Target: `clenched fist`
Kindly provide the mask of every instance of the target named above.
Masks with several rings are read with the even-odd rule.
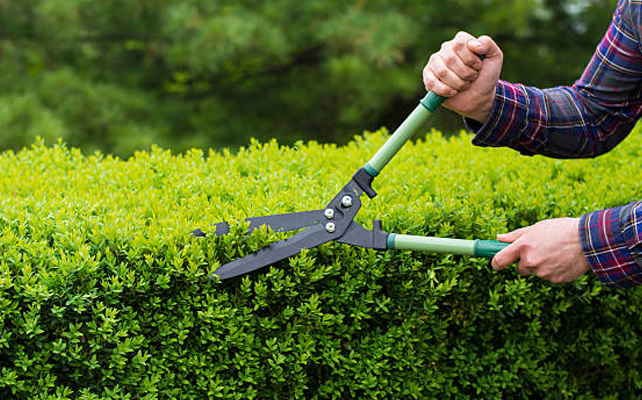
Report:
[[[482,123],[486,121],[492,109],[496,91],[496,85],[500,75],[503,59],[503,52],[489,36],[482,36],[477,38],[465,32],[460,32],[451,40],[443,43],[440,50],[432,55],[423,71],[423,79],[426,90],[431,90],[437,94],[448,98],[443,104],[448,108],[462,115],[476,120]],[[480,56],[484,56],[483,62]]]

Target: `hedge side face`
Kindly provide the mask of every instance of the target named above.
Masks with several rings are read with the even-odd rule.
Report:
[[[486,260],[412,252],[375,252],[333,243],[313,249],[254,274],[223,282],[209,282],[206,277],[220,265],[284,237],[264,230],[244,238],[242,225],[225,237],[192,238],[189,232],[213,223],[261,215],[321,208],[385,140],[385,131],[362,136],[343,148],[303,142],[292,148],[255,143],[235,154],[192,151],[178,157],[158,148],[125,161],[98,154],[86,156],[74,149],[36,145],[19,153],[5,152],[0,157],[0,398],[163,399],[220,398],[232,399],[325,398],[601,398],[608,396],[632,397],[642,387],[641,290],[606,290],[589,274],[571,284],[555,285],[516,274],[513,268],[494,273]],[[372,219],[383,219],[385,230],[419,235],[494,239],[495,234],[553,217],[574,216],[640,199],[639,153],[642,142],[639,130],[611,154],[589,161],[565,161],[522,157],[509,150],[472,148],[468,135],[445,140],[436,132],[405,148],[374,183],[379,196],[366,202],[357,219],[368,227]]]

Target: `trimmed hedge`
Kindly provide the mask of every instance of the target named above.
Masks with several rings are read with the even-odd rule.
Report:
[[[0,398],[158,399],[399,398],[630,398],[642,388],[641,290],[608,290],[589,274],[570,284],[553,285],[533,277],[522,278],[512,269],[495,273],[484,259],[403,251],[375,252],[332,242],[248,276],[223,282],[209,282],[206,277],[223,263],[256,250],[284,235],[261,231],[244,238],[242,225],[225,237],[192,238],[189,231],[216,222],[268,214],[321,208],[386,139],[386,132],[367,133],[344,147],[303,142],[291,147],[255,142],[235,153],[190,151],[180,156],[160,149],[137,153],[127,161],[100,154],[86,155],[62,145],[48,147],[38,144],[17,153],[5,152],[0,157]],[[509,150],[473,148],[467,135],[446,139],[436,131],[413,144],[407,144],[374,184],[379,196],[366,202],[357,219],[368,228],[372,219],[382,219],[387,231],[458,238],[494,238],[494,234],[552,217],[571,216],[640,199],[638,159],[642,141],[639,131],[610,154],[595,160],[566,161],[523,157]]]

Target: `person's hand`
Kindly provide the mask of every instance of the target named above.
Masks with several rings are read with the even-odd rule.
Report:
[[[571,282],[589,270],[589,265],[582,251],[579,233],[579,218],[561,218],[541,221],[531,226],[519,229],[510,233],[498,235],[497,239],[504,242],[512,242],[511,244],[496,254],[492,260],[493,269],[500,270],[517,261],[517,271],[522,275],[534,274],[539,277],[553,283]]]
[[[448,98],[443,104],[448,108],[464,116],[475,119],[481,123],[486,121],[492,109],[496,91],[496,85],[500,75],[503,59],[503,54],[501,50],[489,36],[483,36],[476,38],[466,32],[460,32],[451,40],[443,43],[440,50],[432,55],[423,71],[423,81],[427,91],[431,90],[437,94]],[[479,55],[485,55],[485,60],[481,60]]]

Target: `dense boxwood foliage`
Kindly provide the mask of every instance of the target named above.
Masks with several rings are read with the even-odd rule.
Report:
[[[244,238],[242,225],[225,237],[192,238],[189,231],[221,220],[321,208],[385,140],[385,131],[360,136],[345,146],[299,143],[291,148],[257,141],[235,153],[191,151],[177,156],[157,148],[124,160],[100,154],[87,155],[64,145],[49,147],[38,144],[16,153],[9,151],[0,154],[0,398],[160,399],[395,398],[629,398],[642,387],[641,290],[607,290],[588,274],[572,284],[553,285],[533,277],[521,277],[512,269],[494,273],[487,260],[412,252],[376,252],[334,243],[316,248],[252,275],[223,282],[210,282],[206,278],[217,266],[259,248],[280,236],[263,230]],[[473,148],[467,135],[446,139],[434,131],[414,144],[407,144],[374,184],[380,195],[367,203],[357,218],[365,225],[379,217],[388,231],[465,238],[493,238],[496,233],[526,225],[548,217],[580,215],[591,210],[623,204],[640,197],[638,160],[642,139],[638,133],[608,155],[595,160],[565,161],[521,157],[512,151]]]

